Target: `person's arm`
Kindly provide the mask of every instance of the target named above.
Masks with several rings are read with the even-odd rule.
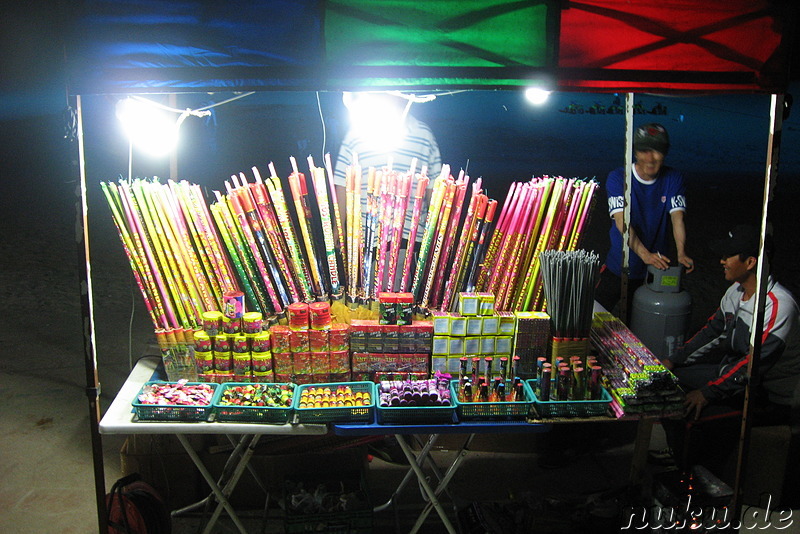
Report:
[[[685,215],[685,210],[673,210],[670,215],[673,231],[674,240],[676,245],[677,255],[677,261],[686,268],[686,272],[689,273],[694,270],[694,262],[685,252],[686,234],[684,217]]]
[[[631,251],[641,258],[646,265],[651,265],[663,271],[669,267],[669,258],[659,253],[653,253],[648,250],[641,241],[632,226],[629,229],[629,246]],[[617,211],[612,214],[617,229],[622,235],[623,231],[623,211]]]

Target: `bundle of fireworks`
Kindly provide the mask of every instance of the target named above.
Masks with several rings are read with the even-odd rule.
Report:
[[[354,380],[374,380],[376,376],[385,373],[424,373],[426,377],[430,372],[430,356],[433,333],[433,324],[429,321],[416,321],[410,324],[381,324],[381,320],[363,319],[353,319],[350,328],[351,364]]]
[[[522,381],[519,375],[519,359],[505,356],[496,359],[490,356],[484,357],[469,357],[463,356],[458,361],[456,392],[460,402],[511,402],[523,400],[524,396]]]
[[[608,312],[594,313],[591,337],[593,345],[597,351],[603,370],[604,380],[612,395],[625,412],[636,413],[652,411],[660,412],[671,411],[680,412],[682,404],[682,395],[675,376],[663,366],[647,347],[617,318]]]
[[[568,359],[558,355],[552,365],[545,356],[537,359],[537,370],[534,391],[538,399],[545,401],[572,401],[597,400],[602,397],[602,368],[593,356],[587,356],[585,360],[578,356],[573,356]]]
[[[579,247],[582,233],[588,222],[597,187],[597,182],[546,176],[523,183],[513,183],[497,221],[496,229],[489,240],[483,263],[484,267],[478,274],[476,286],[479,291],[489,291],[496,295],[496,309],[506,311],[541,311],[544,307],[543,284],[539,257],[544,250],[574,250]]]
[[[531,312],[520,311],[516,312],[504,312],[511,315],[516,322],[514,341],[514,355],[520,359],[519,373],[522,378],[535,378],[537,369],[536,364],[538,358],[548,356],[551,337],[550,333],[551,329],[550,316],[544,312]]]

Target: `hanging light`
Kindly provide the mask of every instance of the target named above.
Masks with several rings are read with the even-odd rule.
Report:
[[[116,115],[121,122],[124,130],[131,143],[144,153],[154,157],[162,157],[168,155],[177,147],[178,139],[178,132],[182,123],[189,115],[200,116],[210,115],[210,111],[204,110],[178,110],[166,107],[147,99],[135,97],[129,97],[118,101],[116,108]]]
[[[529,87],[525,92],[525,96],[528,101],[535,105],[541,105],[545,103],[548,99],[551,93],[551,91],[544,89],[540,87]]]

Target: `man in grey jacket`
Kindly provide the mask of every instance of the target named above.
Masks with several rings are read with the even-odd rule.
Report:
[[[741,410],[747,378],[747,369],[750,357],[750,331],[755,312],[756,268],[760,235],[755,227],[740,224],[732,229],[725,238],[713,243],[710,248],[720,256],[725,278],[732,283],[722,298],[719,307],[706,324],[671,360],[664,360],[663,364],[676,375],[685,391],[685,415],[688,420],[707,419]],[[788,423],[795,390],[800,379],[800,311],[791,293],[770,276],[768,280],[760,355],[751,379],[752,423],[758,425]],[[766,250],[769,258],[772,248],[767,245]]]

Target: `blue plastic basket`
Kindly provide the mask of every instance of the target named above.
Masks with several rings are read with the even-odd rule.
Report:
[[[529,385],[523,381],[523,400],[498,402],[460,402],[458,396],[458,380],[452,380],[450,384],[451,396],[456,406],[456,410],[459,420],[498,420],[523,419],[527,418],[534,395]],[[512,381],[506,380],[506,391],[510,391]]]
[[[238,387],[254,387],[266,392],[267,388],[290,386],[296,390],[297,386],[293,384],[283,383],[223,383],[217,390],[212,403],[216,421],[227,422],[242,422],[261,423],[284,424],[288,422],[293,410],[294,392],[292,396],[292,406],[246,406],[224,403],[223,398],[227,390]]]
[[[364,381],[360,382],[325,383],[321,384],[303,384],[295,392],[295,397],[293,407],[298,423],[356,422],[372,422],[375,405],[375,386],[373,382]],[[369,394],[369,403],[361,406],[324,406],[301,407],[303,392],[312,388],[327,388],[334,392],[340,387],[349,387],[353,393]]]
[[[150,404],[141,403],[138,399],[140,395],[149,387],[156,385],[163,385],[167,384],[178,385],[174,382],[160,381],[149,381],[143,385],[132,402],[132,405],[139,420],[148,421],[207,421],[212,412],[213,404],[213,400],[218,384],[214,383],[186,382],[186,385],[200,385],[209,386],[213,392],[212,397],[207,405]]]

